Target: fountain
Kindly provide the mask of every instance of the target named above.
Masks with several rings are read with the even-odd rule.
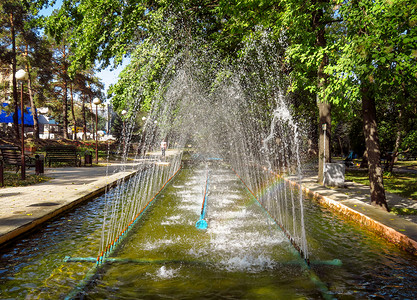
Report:
[[[0,263],[0,286],[3,298],[28,299],[86,298],[90,299],[187,298],[273,299],[288,298],[379,297],[410,298],[417,293],[415,282],[417,265],[415,258],[321,208],[304,197],[299,187],[285,179],[289,175],[301,181],[303,145],[301,125],[295,121],[290,110],[281,68],[275,61],[269,61],[267,57],[277,57],[278,49],[271,49],[264,34],[261,41],[249,41],[237,67],[215,62],[216,74],[223,74],[209,81],[199,66],[200,61],[213,61],[213,54],[194,56],[188,53],[175,57],[170,65],[175,65],[175,72],[166,72],[159,92],[154,98],[139,141],[134,141],[134,121],[139,105],[132,95],[132,107],[124,131],[125,137],[120,150],[125,160],[132,143],[140,144],[136,159],[141,162],[137,174],[100,197],[56,219],[38,231],[3,250]],[[163,139],[169,143],[166,156],[162,157],[158,146]]]

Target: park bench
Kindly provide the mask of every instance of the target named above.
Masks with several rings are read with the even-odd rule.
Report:
[[[22,154],[20,148],[15,146],[9,145],[0,145],[1,160],[2,160],[4,166],[12,166],[16,167],[16,173],[18,172],[22,165]],[[36,166],[35,159],[27,155],[25,155],[25,165],[27,168],[34,167]]]
[[[72,164],[76,166],[81,166],[81,158],[79,154],[77,153],[77,149],[75,146],[67,145],[64,145],[60,146],[50,146],[45,148],[46,156],[45,154],[45,159],[48,164],[49,168],[51,165],[51,163],[68,163]]]

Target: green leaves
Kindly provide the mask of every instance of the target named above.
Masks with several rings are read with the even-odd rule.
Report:
[[[244,45],[261,37],[259,32],[268,32],[271,47],[281,47],[281,41],[285,39],[285,47],[276,57],[267,60],[281,65],[285,79],[290,81],[290,90],[306,96],[304,102],[316,101],[315,96],[344,108],[358,101],[360,84],[367,82],[376,93],[376,101],[405,101],[416,98],[417,51],[415,47],[417,40],[417,7],[414,0],[312,1],[291,0],[271,1],[258,0],[180,1],[98,0],[65,0],[62,9],[48,21],[48,27],[53,35],[60,38],[71,28],[71,33],[69,37],[74,54],[71,69],[82,69],[99,63],[101,67],[119,64],[127,56],[131,56],[131,63],[121,75],[120,80],[110,91],[116,109],[123,109],[139,99],[141,109],[150,109],[151,102],[162,90],[176,68],[168,63],[177,55],[179,63],[190,53],[213,51],[222,61],[232,65],[240,63],[242,58],[256,55],[246,50]],[[258,66],[248,71],[246,79],[258,77],[263,86],[262,91],[272,86],[266,77],[270,66]],[[201,66],[215,78],[223,79],[226,73],[217,74],[211,64]],[[38,0],[39,6],[47,0]]]
[[[112,102],[116,111],[120,111],[129,108],[133,108],[136,104],[140,105],[134,109],[140,109],[147,112],[150,109],[152,101],[158,92],[163,74],[166,70],[167,64],[173,54],[169,47],[161,47],[152,43],[148,39],[138,46],[132,54],[131,59],[131,63],[123,70],[117,83],[110,88],[109,93],[112,98]]]
[[[59,40],[62,38],[62,34],[71,28],[70,40],[74,54],[72,68],[87,68],[95,65],[98,59],[102,68],[109,66],[113,62],[117,65],[133,50],[135,45],[140,42],[141,32],[144,22],[146,7],[142,5],[127,2],[119,0],[103,0],[99,1],[91,0],[84,0],[80,1],[72,0],[65,0],[63,5],[57,14],[50,17],[47,28],[50,33]]]

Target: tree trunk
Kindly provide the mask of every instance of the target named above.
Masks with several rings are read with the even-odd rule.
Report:
[[[338,141],[340,149],[340,153],[342,159],[344,156],[343,143],[341,138],[339,134],[338,139]]]
[[[389,161],[387,161],[388,166],[387,171],[391,173],[393,172],[393,167],[394,165],[397,160],[399,152],[399,148],[401,143],[402,137],[402,130],[401,121],[402,115],[401,110],[399,114],[399,119],[397,123],[397,129],[395,145],[391,156]]]
[[[19,109],[18,100],[17,83],[15,75],[16,73],[16,41],[15,32],[14,21],[14,17],[13,13],[10,13],[10,26],[11,30],[12,50],[12,79],[13,97],[14,109],[13,120],[15,132],[15,136],[18,141],[20,138],[19,128],[18,121],[18,111]]]
[[[83,141],[87,140],[86,139],[87,133],[86,135],[87,131],[86,117],[85,112],[85,98],[86,97],[82,96],[82,114],[83,130]]]
[[[70,88],[71,100],[71,110],[73,121],[73,125],[74,131],[73,136],[73,140],[77,140],[77,131],[76,122],[74,106],[73,90],[73,86],[71,82],[70,84]]]
[[[64,44],[63,55],[63,77],[64,81],[63,88],[63,116],[64,138],[68,140],[68,96],[67,92],[68,86],[67,72],[68,68],[66,61],[66,48]]]
[[[92,104],[93,100],[91,94],[90,97],[90,111],[92,112],[90,116],[90,121],[92,125],[91,125],[93,137],[93,140],[97,139],[95,137],[96,134],[95,129],[95,125],[93,109]]]
[[[34,136],[35,140],[39,140],[39,125],[38,118],[36,110],[36,105],[33,98],[32,88],[32,84],[31,77],[29,71],[29,67],[27,64],[26,69],[27,67],[28,77],[28,90],[31,108],[34,124]]]
[[[27,62],[26,66],[26,70],[28,75],[28,91],[31,109],[34,125],[34,138],[35,140],[39,140],[39,125],[38,118],[36,110],[36,106],[34,102],[32,90],[32,82],[30,72],[29,64]],[[25,56],[28,57],[28,45],[26,45],[26,47]]]
[[[360,166],[360,168],[365,168],[367,169],[369,167],[368,162],[368,156],[366,148],[363,154],[362,160]]]
[[[393,169],[393,167],[398,158],[400,145],[402,140],[402,135],[403,125],[402,127],[403,122],[402,117],[403,119],[403,105],[401,101],[400,106],[399,113],[397,121],[397,129],[395,147],[394,147],[392,156],[388,166],[388,172],[392,173]],[[403,97],[404,97],[403,101],[407,101],[408,98],[409,100],[409,95],[408,91],[405,86],[404,82],[402,83],[403,93]]]
[[[331,105],[317,96],[317,104],[319,111],[319,160],[318,181],[320,184],[324,184],[325,163],[330,162],[331,160],[330,150],[331,128]],[[313,13],[312,18],[313,28],[315,28],[317,32],[316,39],[316,45],[320,48],[326,47],[325,28],[323,20],[322,21],[324,14],[322,9],[318,9]],[[326,54],[324,53],[317,72],[318,86],[318,92],[322,91],[327,86],[327,76],[324,71],[325,68],[328,63],[328,59]],[[323,130],[324,126],[326,130]]]
[[[324,171],[325,173],[324,167],[325,163],[331,162],[330,148],[331,130],[331,107],[329,103],[323,102],[318,102],[319,114],[319,123],[320,121],[319,130],[320,133],[319,138],[319,167],[318,180],[320,184],[324,184]],[[325,131],[323,128],[324,125]]]
[[[370,185],[371,200],[371,204],[384,210],[389,211],[388,205],[387,205],[383,181],[383,173],[380,160],[380,152],[378,135],[377,130],[376,111],[375,100],[372,94],[367,87],[362,86],[361,91],[362,100],[363,126],[369,167],[368,169]]]
[[[67,106],[68,108],[67,85],[67,81],[65,77],[64,81],[63,90],[63,105],[62,110],[63,108],[63,128],[64,132],[63,132],[65,140],[66,139],[68,139],[68,113]]]

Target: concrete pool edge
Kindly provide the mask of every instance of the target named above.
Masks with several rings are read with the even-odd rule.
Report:
[[[417,242],[414,236],[417,235],[417,224],[403,219],[395,215],[391,214],[364,202],[353,198],[342,200],[335,200],[322,194],[328,191],[325,187],[318,185],[314,187],[315,191],[311,188],[306,186],[302,183],[301,188],[304,193],[316,201],[321,205],[353,221],[362,227],[382,237],[389,242],[392,243],[411,254],[417,255]],[[285,179],[293,184],[299,186],[299,184],[289,179]]]
[[[42,225],[48,221],[74,208],[79,205],[105,193],[106,190],[111,188],[123,181],[127,180],[136,174],[141,170],[135,170],[133,171],[127,171],[127,174],[123,174],[126,172],[118,173],[122,176],[117,176],[109,182],[105,182],[100,186],[90,192],[88,192],[73,200],[63,205],[40,216],[26,221],[16,222],[17,223],[24,223],[18,225],[13,229],[5,233],[0,236],[0,248],[6,245],[14,240],[31,231]]]

